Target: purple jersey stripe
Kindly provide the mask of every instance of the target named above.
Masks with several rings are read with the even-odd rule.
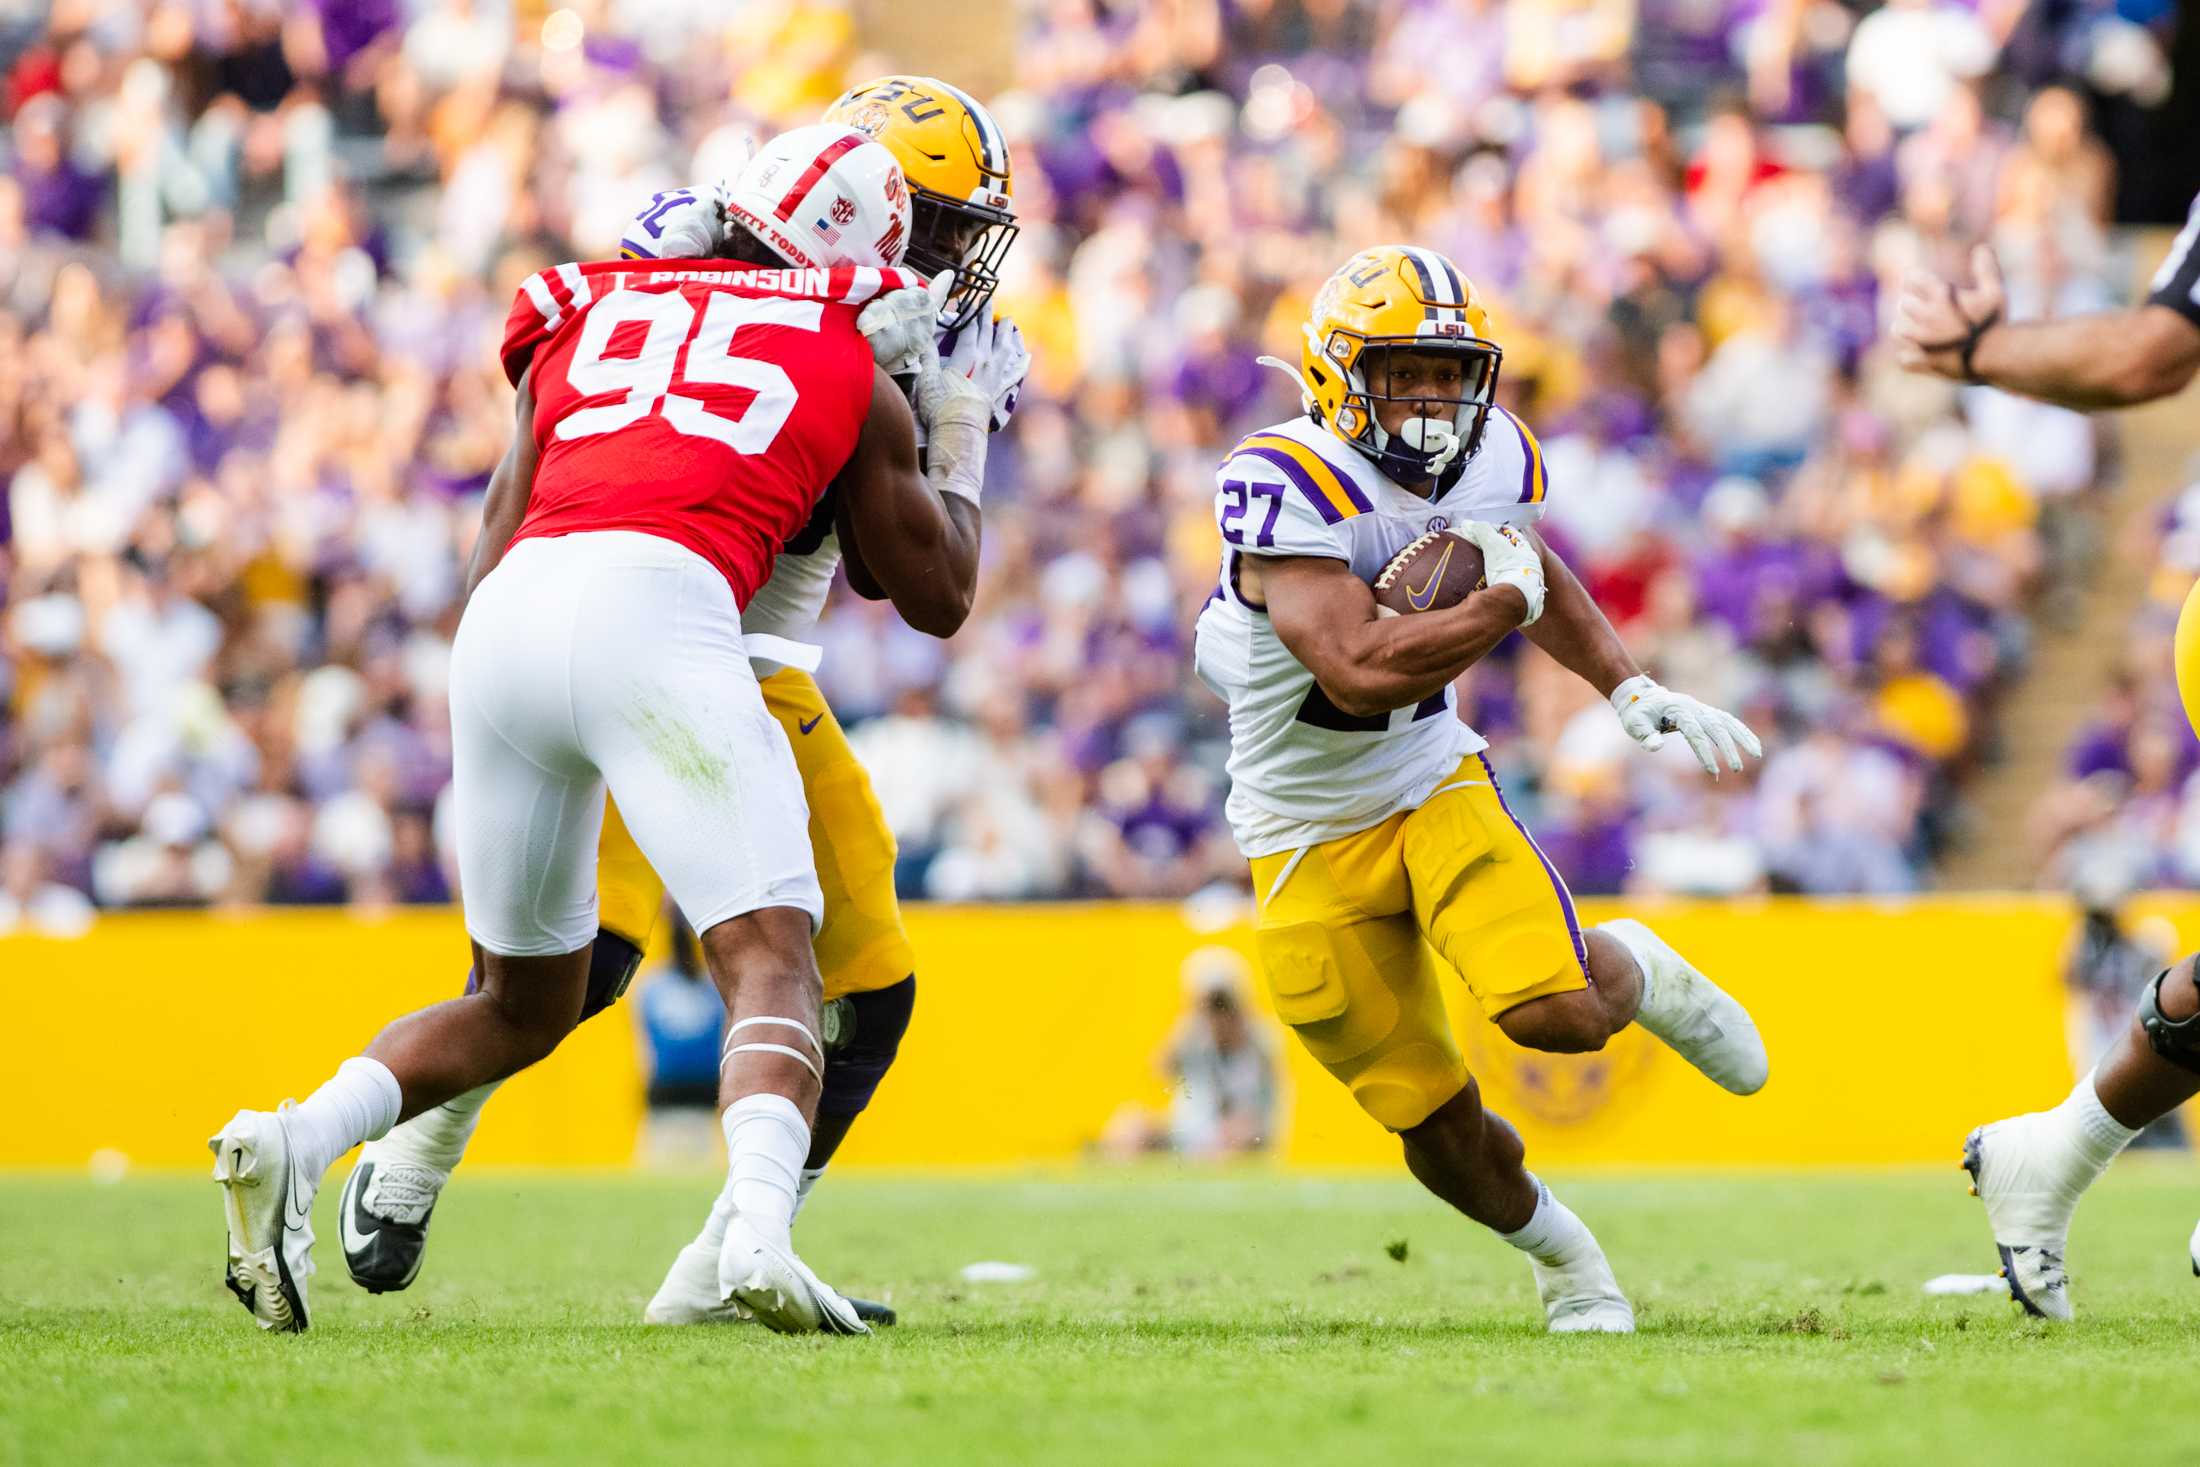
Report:
[[[1308,449],[1334,477],[1358,513],[1370,513],[1374,509],[1372,502],[1356,485],[1351,475],[1317,451]]]
[[[1335,508],[1298,463],[1283,451],[1261,447],[1254,447],[1241,450],[1243,454],[1259,458],[1280,469],[1318,511],[1325,523],[1333,525],[1342,522],[1343,514]]]
[[[1492,411],[1503,418],[1513,427],[1516,434],[1520,439],[1523,452],[1522,488],[1517,503],[1533,503],[1536,455],[1528,446],[1525,434],[1517,419],[1503,408],[1493,406]]]
[[[1368,513],[1373,511],[1373,503],[1356,485],[1351,475],[1342,469],[1317,450],[1294,438],[1284,438],[1281,434],[1263,433],[1250,436],[1240,447],[1241,451],[1248,446],[1258,448],[1277,441],[1286,442],[1318,463],[1334,480],[1356,513]]]
[[[1569,891],[1561,877],[1543,854],[1531,835],[1510,808],[1485,754],[1477,754],[1478,758],[1505,814],[1533,851],[1549,877],[1559,902],[1572,942],[1575,954],[1584,977],[1593,983],[1585,941]]]

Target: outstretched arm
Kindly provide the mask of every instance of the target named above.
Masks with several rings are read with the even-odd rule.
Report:
[[[494,470],[484,499],[482,523],[472,549],[464,584],[464,595],[467,600],[483,578],[499,563],[525,516],[540,455],[533,431],[534,405],[530,374],[521,377],[516,398],[514,431],[506,452]]]
[[[960,434],[948,423],[948,452],[941,452],[941,424],[934,424],[934,470],[929,474],[919,463],[911,407],[885,371],[876,369],[870,408],[854,454],[841,475],[838,516],[851,567],[858,565],[912,627],[938,637],[951,636],[967,619],[975,593],[981,534],[980,507],[964,487],[982,476],[985,442],[982,420],[973,433]]]
[[[1980,380],[2005,389],[2081,410],[2131,406],[2174,395],[2187,385],[2200,367],[2200,328],[2167,307],[2143,305],[2135,309],[2059,320],[1999,324],[1984,333],[1974,353],[1974,371]]]
[[[1317,557],[1248,557],[1244,564],[1256,571],[1257,581],[1246,589],[1265,596],[1270,620],[1283,644],[1314,676],[1325,695],[1345,714],[1367,716],[1413,705],[1442,690],[1521,625],[1528,612],[1528,597],[1511,584],[1478,591],[1448,609],[1399,616],[1379,616],[1372,589],[1341,560]]]
[[[2007,296],[1993,251],[1982,246],[1973,253],[1971,280],[1953,283],[1915,272],[1903,282],[1892,325],[1903,366],[1960,381],[1973,380],[2079,410],[2125,407],[2176,394],[2200,371],[2200,323],[2168,306],[2150,303],[2122,311],[2017,323],[2003,320]]]

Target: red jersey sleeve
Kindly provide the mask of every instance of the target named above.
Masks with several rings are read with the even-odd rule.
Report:
[[[507,318],[499,357],[508,381],[516,387],[527,370],[537,349],[587,300],[590,288],[578,265],[568,263],[549,268],[528,277],[517,292]]]

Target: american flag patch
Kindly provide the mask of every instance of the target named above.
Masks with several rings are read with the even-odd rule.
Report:
[[[841,231],[826,220],[821,217],[814,221],[813,226],[816,234],[829,244],[837,244],[841,237]]]

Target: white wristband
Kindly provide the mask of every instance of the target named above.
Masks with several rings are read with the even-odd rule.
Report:
[[[991,403],[980,391],[949,392],[934,395],[920,394],[920,400],[930,411],[927,423],[927,478],[938,493],[956,495],[976,504],[980,502],[988,442],[987,426]]]

